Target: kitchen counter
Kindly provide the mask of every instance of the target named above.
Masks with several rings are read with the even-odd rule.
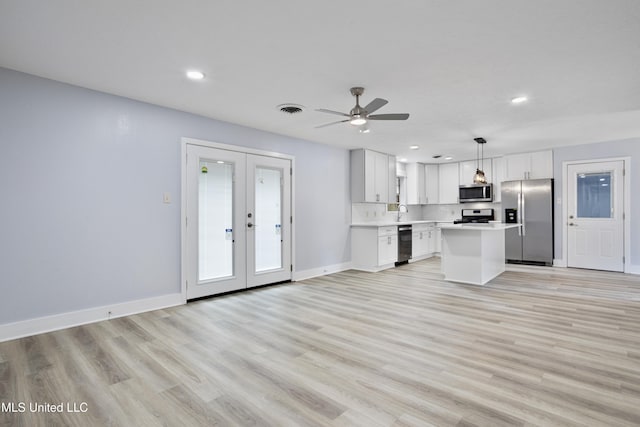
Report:
[[[504,230],[512,228],[520,227],[520,224],[489,223],[462,223],[458,224],[445,224],[441,225],[441,229],[474,230],[482,230],[497,231]]]
[[[483,285],[505,271],[505,230],[521,226],[516,224],[490,223],[488,224],[445,224],[441,226],[442,238],[442,247],[441,254],[442,262],[441,267],[445,280],[450,281],[478,285]]]
[[[433,223],[452,223],[452,220],[447,221],[439,220],[415,220],[393,221],[386,220],[384,221],[356,222],[351,224],[351,227],[382,227],[414,224]]]

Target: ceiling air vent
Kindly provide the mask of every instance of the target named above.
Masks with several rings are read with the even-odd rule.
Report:
[[[433,158],[436,159],[440,158],[443,156],[441,155],[433,155]]]
[[[302,112],[304,108],[302,105],[292,104],[282,104],[277,106],[277,109],[284,113],[293,115],[294,114],[300,113]]]

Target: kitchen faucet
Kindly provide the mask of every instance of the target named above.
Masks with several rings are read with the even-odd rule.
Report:
[[[401,207],[404,207],[405,209],[405,213],[408,213],[408,208],[407,206],[403,204],[399,204],[398,207],[397,222],[401,221],[400,220],[401,214]]]

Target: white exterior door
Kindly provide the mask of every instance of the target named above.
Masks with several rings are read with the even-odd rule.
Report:
[[[247,155],[247,213],[246,217],[247,229],[247,286],[252,287],[291,279],[291,200],[288,196],[291,192],[291,161],[284,159],[252,155]]]
[[[187,298],[191,299],[246,288],[246,237],[244,224],[246,161],[245,154],[232,151],[214,149],[195,145],[187,145],[186,184],[186,250],[185,263],[187,286]]]
[[[571,267],[616,271],[624,271],[624,223],[623,219],[624,205],[623,161],[576,164],[568,165],[567,173],[568,185],[568,216],[567,220],[568,256],[567,265]]]
[[[251,154],[197,145],[187,144],[186,149],[185,197],[185,244],[184,263],[187,300],[291,279],[291,160]]]

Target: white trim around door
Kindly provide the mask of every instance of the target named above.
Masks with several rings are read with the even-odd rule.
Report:
[[[621,157],[617,158],[608,158],[568,161],[564,161],[562,165],[562,192],[563,192],[561,225],[562,235],[562,250],[563,258],[553,265],[568,266],[568,243],[569,245],[568,232],[569,225],[568,216],[569,202],[568,197],[570,197],[569,190],[569,166],[584,164],[592,164],[621,161],[623,162],[623,212],[624,234],[623,240],[624,252],[624,273],[633,273],[637,274],[630,262],[630,228],[629,224],[630,218],[630,203],[631,199],[630,186],[630,157]]]

